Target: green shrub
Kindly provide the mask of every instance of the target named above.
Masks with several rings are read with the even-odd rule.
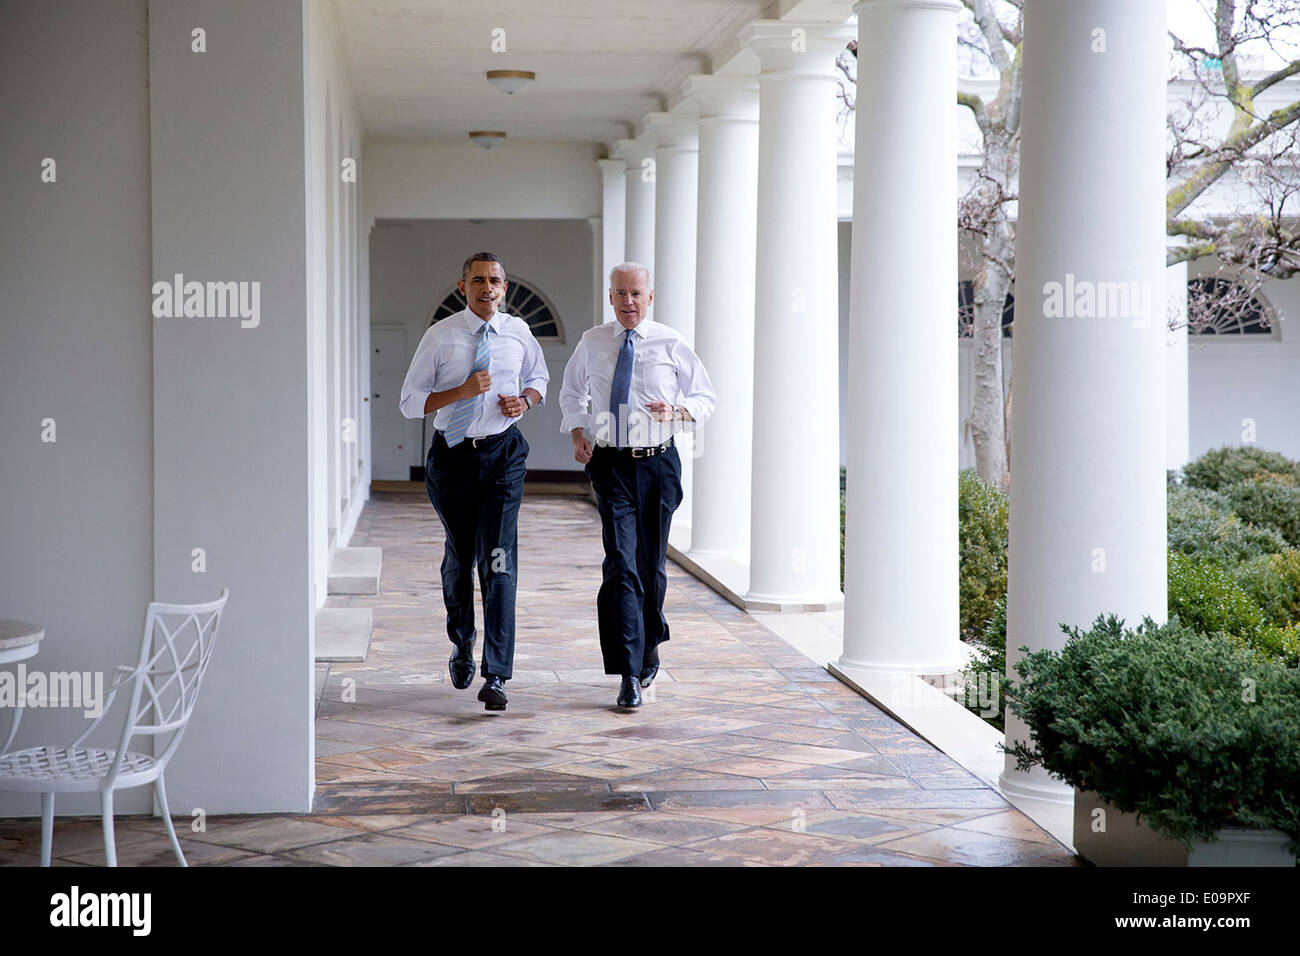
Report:
[[[1288,668],[1300,668],[1300,625],[1280,625],[1268,624],[1248,640],[1233,638],[1241,645]]]
[[[1264,613],[1239,583],[1233,571],[1214,562],[1187,555],[1171,549],[1168,553],[1168,616],[1179,618],[1184,624],[1204,634],[1220,633],[1250,641],[1269,623]]]
[[[1180,552],[1228,564],[1284,550],[1288,542],[1276,528],[1245,523],[1234,513],[1227,497],[1215,491],[1171,483],[1167,490],[1167,522],[1168,546]]]
[[[1288,476],[1300,482],[1300,463],[1295,462],[1276,452],[1266,451],[1253,446],[1237,447],[1226,446],[1207,452],[1182,470],[1189,485],[1212,490],[1221,490],[1259,474]]]
[[[1293,477],[1289,476],[1250,478],[1229,486],[1222,491],[1239,517],[1246,521],[1261,525],[1273,525],[1291,546],[1300,548],[1300,486]]]
[[[1020,678],[1007,689],[1008,706],[1026,722],[1030,738],[1010,750],[1022,772],[1037,763],[1079,790],[1091,790],[1122,811],[1136,813],[1157,833],[1185,842],[1214,839],[1216,831],[1225,827],[1277,829],[1290,835],[1292,852],[1300,852],[1300,680],[1300,671],[1266,661],[1232,642],[1201,634],[1177,621],[1156,627],[1149,619],[1130,632],[1115,617],[1098,617],[1090,631],[1062,628],[1069,637],[1061,652],[1043,650],[1026,654],[1014,667]]]
[[[993,616],[987,622],[983,633],[972,641],[972,659],[961,673],[965,691],[960,701],[969,710],[1000,731],[1004,731],[1006,668],[1005,648],[1006,644],[1006,601],[1004,596],[996,602]]]
[[[1211,561],[1170,550],[1168,556],[1168,615],[1203,634],[1229,640],[1288,667],[1300,667],[1300,634],[1289,610],[1300,598],[1300,551],[1261,556],[1247,565],[1230,568]]]
[[[1259,606],[1266,619],[1273,624],[1283,626],[1300,623],[1300,549],[1289,549],[1280,553],[1263,555],[1242,564],[1233,570],[1237,582],[1254,603]]]
[[[973,469],[961,471],[959,478],[959,553],[960,579],[959,591],[961,636],[968,641],[983,632],[988,621],[994,616],[997,602],[1005,596],[1007,583],[1008,508],[1006,495],[995,485],[984,482]]]

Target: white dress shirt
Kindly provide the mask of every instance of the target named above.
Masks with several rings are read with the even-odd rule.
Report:
[[[491,388],[475,398],[479,406],[468,428],[467,437],[485,437],[501,433],[520,419],[503,416],[499,404],[499,394],[520,395],[525,388],[537,389],[544,404],[549,375],[542,351],[526,322],[519,317],[497,312],[488,323]],[[467,308],[432,325],[423,335],[404,380],[399,406],[403,416],[412,419],[423,418],[428,395],[462,385],[470,377],[478,347],[478,333],[484,321]],[[437,409],[434,419],[434,428],[445,431],[452,415],[455,402]]]
[[[716,395],[702,363],[679,332],[646,316],[633,330],[634,357],[628,402],[629,407],[626,440],[620,442],[609,408],[612,383],[626,329],[618,320],[610,320],[585,332],[566,366],[559,398],[562,412],[561,430],[567,433],[578,426],[585,429],[588,437],[595,442],[636,446],[660,445],[673,436],[675,423],[656,421],[645,404],[657,400],[685,407],[697,425],[706,422],[716,408]]]

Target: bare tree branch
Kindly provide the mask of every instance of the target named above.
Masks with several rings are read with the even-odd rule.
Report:
[[[973,11],[974,19],[984,36],[989,52],[994,64],[1000,73],[1010,69],[1010,59],[1006,50],[1000,22],[989,0],[975,0]]]
[[[1184,181],[1170,190],[1167,196],[1167,216],[1171,219],[1184,211],[1232,166],[1234,161],[1239,161],[1249,149],[1300,119],[1300,101],[1276,110],[1258,124],[1230,135],[1216,153],[1216,158],[1204,162]]]
[[[1300,59],[1291,62],[1286,66],[1263,78],[1249,91],[1249,95],[1252,100],[1262,92],[1292,75],[1300,72]]]

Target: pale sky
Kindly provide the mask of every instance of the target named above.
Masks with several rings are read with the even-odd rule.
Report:
[[[1205,9],[1214,7],[1214,0],[1168,0],[1167,22],[1170,30],[1186,43],[1195,46],[1212,47],[1214,38],[1213,22]],[[1265,44],[1257,43],[1242,47],[1251,58],[1260,58],[1262,65],[1280,64],[1284,60]],[[1277,35],[1273,36],[1274,44],[1281,50],[1289,50],[1286,60],[1300,56],[1300,35],[1288,30],[1288,35]],[[1132,2],[1145,2],[1145,0],[1132,0]]]

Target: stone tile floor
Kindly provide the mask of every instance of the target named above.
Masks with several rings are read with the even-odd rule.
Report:
[[[176,821],[191,865],[461,866],[1078,865],[1074,855],[983,783],[670,562],[667,608],[673,638],[661,649],[662,669],[639,711],[614,708],[618,679],[601,673],[594,604],[602,557],[599,518],[587,498],[528,495],[521,510],[516,666],[505,713],[487,713],[470,690],[456,691],[450,684],[437,566],[442,554],[442,529],[427,499],[416,494],[377,493],[364,510],[352,544],[384,549],[381,595],[329,598],[329,605],[373,607],[374,635],[366,663],[318,665],[317,790],[312,814],[209,817],[205,833],[190,832],[188,817]],[[126,816],[117,822],[117,847],[120,865],[175,865],[161,820]],[[60,819],[54,828],[54,865],[103,865],[98,819]],[[39,820],[0,821],[0,865],[36,865],[39,849]]]

